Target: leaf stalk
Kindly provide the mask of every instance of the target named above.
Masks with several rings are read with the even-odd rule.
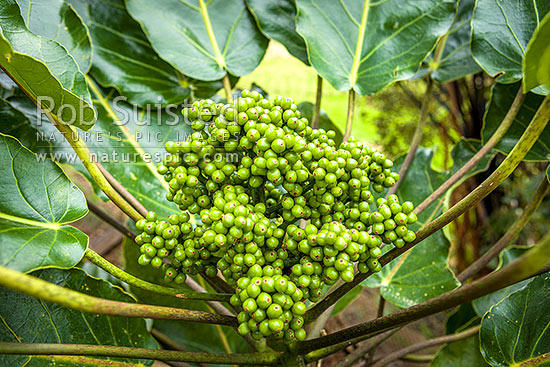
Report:
[[[322,96],[323,82],[323,78],[319,75],[317,75],[317,81],[316,100],[313,113],[312,120],[312,128],[314,129],[319,129],[320,111]]]
[[[480,271],[494,258],[512,242],[516,239],[519,234],[532,217],[535,212],[548,192],[550,187],[550,183],[544,175],[543,176],[541,182],[537,188],[531,199],[523,211],[521,215],[498,241],[484,254],[457,276],[460,282],[463,282],[477,274]]]
[[[41,279],[0,266],[0,286],[52,303],[75,310],[88,313],[136,318],[145,318],[189,321],[194,322],[234,326],[238,324],[235,317],[214,314],[202,311],[188,310],[176,308],[123,302],[108,300],[88,295],[56,285]]]
[[[426,89],[422,103],[419,119],[413,136],[409,150],[399,171],[399,179],[395,184],[395,185],[388,190],[387,195],[388,196],[395,193],[403,181],[408,170],[415,156],[417,150],[421,143],[426,123],[428,119],[430,106],[432,98],[433,84],[433,80],[428,76]]]
[[[100,170],[97,164],[91,160],[92,155],[89,149],[81,139],[77,131],[71,126],[65,124],[58,120],[46,111],[43,111],[70,144],[93,179],[100,188],[113,202],[117,206],[133,220],[137,221],[143,217],[138,211],[122,198],[118,192],[111,186]]]
[[[99,345],[73,344],[18,343],[0,342],[0,354],[9,355],[70,355],[111,357],[148,359],[166,361],[174,361],[219,364],[254,365],[274,365],[281,354],[272,352],[254,353],[224,354],[197,352],[188,352],[127,347]]]
[[[356,94],[354,90],[350,89],[348,93],[348,107],[345,132],[343,139],[344,143],[345,142],[350,138],[351,134],[354,115],[355,105]]]

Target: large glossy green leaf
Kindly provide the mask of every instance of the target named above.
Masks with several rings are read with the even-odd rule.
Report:
[[[521,87],[521,82],[506,85],[496,84],[493,88],[491,99],[484,117],[484,125],[482,131],[482,137],[483,141],[487,141],[498,127],[506,114],[514,99],[518,91]],[[495,149],[507,155],[513,148],[534,116],[544,97],[532,93],[528,93],[515,119],[505,135],[495,147]],[[527,161],[546,161],[550,160],[550,126],[547,126],[531,149],[523,159]]]
[[[28,29],[20,12],[18,4],[15,0],[7,0],[0,3],[0,28],[4,37],[8,40],[14,51],[28,55],[43,62],[51,72],[61,83],[65,89],[70,91],[88,101],[90,100],[84,76],[80,71],[77,64],[74,59],[63,46],[56,42],[47,38],[35,34]]]
[[[538,366],[546,366],[550,365],[548,354],[550,350],[550,313],[546,311],[550,308],[550,275],[546,273],[535,278],[523,289],[510,295],[490,309],[483,319],[480,333],[481,351],[486,361],[493,366],[519,366],[523,363],[530,363],[523,365]]]
[[[540,21],[550,10],[550,3],[546,0],[517,0],[513,1],[491,0],[478,0],[474,12],[472,23],[472,31],[471,46],[473,57],[484,70],[492,76],[497,76],[498,81],[504,83],[511,83],[522,79],[522,61],[527,45]]]
[[[84,130],[90,129],[95,122],[95,113],[92,107],[83,99],[79,97],[70,90],[65,88],[62,84],[52,73],[44,63],[24,53],[16,52],[0,31],[0,66],[6,73],[13,80],[24,90],[26,94],[55,117],[67,123],[72,123],[76,126]]]
[[[25,272],[48,267],[72,267],[80,261],[88,245],[88,238],[85,234],[73,227],[66,224],[83,217],[87,212],[86,202],[83,194],[66,176],[58,165],[50,161],[39,162],[34,154],[23,146],[15,138],[0,134],[0,186],[2,190],[0,197],[0,264],[16,270]]]
[[[431,367],[484,367],[489,366],[483,358],[480,351],[479,342],[479,338],[478,334],[462,340],[447,344],[437,352],[435,357],[430,364]]]
[[[82,20],[72,7],[63,0],[42,0],[38,1],[16,0],[19,6],[23,20],[25,21],[27,27],[35,34],[49,38],[63,45],[74,58],[83,73],[87,73],[90,68],[91,62],[91,41],[87,30]]]
[[[165,104],[179,103],[189,96],[191,91],[185,78],[180,79],[175,69],[159,58],[146,38],[138,23],[133,20],[125,9],[123,0],[106,1],[102,0],[68,0],[83,19],[89,30],[93,47],[93,61],[91,73],[101,85],[114,87],[131,102],[139,105],[154,104]]]
[[[0,99],[0,133],[16,137],[21,143],[24,146],[35,153],[46,153],[51,151],[51,146],[49,142],[45,141],[40,141],[37,137],[39,136],[40,132],[31,125],[25,114],[12,105],[7,101],[3,99]]]
[[[450,244],[443,232],[439,231],[384,267],[380,272],[368,278],[362,285],[370,287],[380,287],[382,296],[390,302],[400,307],[409,307],[453,289],[460,284],[448,266],[448,260]],[[407,173],[396,194],[402,201],[408,200],[417,205],[427,197],[448,178],[468,161],[480,149],[480,144],[475,141],[463,140],[451,151],[454,164],[451,170],[444,172],[437,172],[430,168],[433,155],[433,150],[422,148],[418,150]],[[419,221],[410,228],[417,230],[431,217],[440,213],[445,197],[441,197],[419,215]],[[475,173],[486,169],[493,155],[491,154],[475,166],[464,179]],[[398,170],[403,161],[404,157],[400,157],[396,161],[395,169]],[[384,251],[389,251],[390,247],[385,247]]]
[[[309,63],[306,46],[304,39],[300,36],[296,30],[296,18],[297,12],[295,0],[246,0],[249,9],[255,18],[260,29],[266,36],[279,42],[284,45],[291,54],[309,66]]]
[[[528,45],[523,63],[524,82],[524,91],[529,91],[540,85],[544,85],[550,90],[550,45],[548,41],[550,38],[550,13],[548,13],[540,23]]]
[[[345,91],[352,89],[363,95],[373,94],[392,82],[412,77],[417,71],[421,63],[431,51],[439,37],[446,33],[452,22],[456,8],[456,0],[420,0],[412,2],[404,2],[400,0],[370,1],[352,0],[347,2],[330,0],[297,0],[298,9],[297,26],[298,31],[306,40],[310,61],[320,75],[338,90]]]
[[[157,349],[158,345],[147,330],[145,321],[141,319],[107,316],[78,312],[25,295],[0,288],[0,340],[10,342],[45,343],[108,345]],[[136,302],[133,298],[119,288],[107,282],[90,277],[81,269],[61,270],[55,268],[36,272],[32,275],[58,285],[94,296],[124,302]],[[128,363],[128,367],[151,365],[152,361],[144,360],[91,357],[86,360],[87,363],[68,362],[58,356],[0,356],[0,365],[8,367],[25,366],[41,367],[60,366],[68,366],[75,367],[104,365],[107,360],[124,362]]]
[[[248,347],[244,339],[237,334],[236,331],[230,328],[219,328],[214,325],[192,323],[169,320],[154,320],[153,327],[168,336],[180,345],[190,351],[195,351],[217,353],[227,353],[222,338],[226,338],[231,352],[249,352]],[[140,254],[139,247],[133,240],[128,239],[124,239],[123,244],[123,253],[126,271],[143,279],[154,283],[166,285],[163,281],[164,276],[161,271],[149,266],[138,265],[137,260]],[[205,311],[209,311],[204,301],[194,301],[178,299],[171,297],[155,294],[132,287],[131,290],[141,302],[172,307],[178,307]]]
[[[186,75],[199,80],[218,80],[225,76],[227,72],[236,76],[242,76],[252,72],[264,56],[268,41],[259,30],[252,16],[246,7],[245,0],[209,0],[127,0],[126,5],[130,14],[141,23],[154,48],[162,58]]]
[[[495,305],[511,294],[526,287],[532,279],[528,279],[489,294],[483,297],[477,299],[472,302],[474,309],[479,316],[482,317],[489,311],[491,307]],[[524,253],[527,249],[515,247],[512,247],[500,253],[498,269],[508,264],[516,259]]]
[[[338,147],[343,140],[343,135],[339,128],[337,127],[325,111],[321,109],[319,119],[319,128],[327,130],[333,130],[336,132],[336,136],[335,141]],[[313,118],[314,104],[310,102],[303,102],[298,105],[298,108],[301,112],[303,117],[305,117],[311,122]]]
[[[439,64],[435,68],[431,75],[433,79],[441,83],[446,83],[480,71],[482,70],[472,57],[470,46],[470,40],[471,28],[470,24],[474,7],[475,0],[460,0],[456,17],[448,35]]]

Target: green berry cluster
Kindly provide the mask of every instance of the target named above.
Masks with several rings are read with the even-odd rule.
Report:
[[[304,320],[306,301],[315,302],[322,296],[324,290],[340,279],[345,282],[353,281],[355,272],[379,271],[383,245],[392,243],[396,248],[414,240],[415,234],[406,227],[416,221],[411,202],[400,203],[396,195],[375,201],[373,192],[379,193],[394,185],[400,176],[390,170],[394,163],[381,153],[352,138],[337,145],[335,132],[311,128],[291,98],[276,97],[268,100],[257,92],[245,90],[233,105],[217,104],[210,100],[196,101],[183,112],[194,132],[183,141],[165,143],[167,155],[157,170],[168,181],[169,191],[165,197],[178,206],[182,213],[160,221],[152,211],[136,224],[140,233],[135,240],[141,247],[140,264],[162,268],[167,282],[183,283],[187,274],[203,272],[208,276],[216,276],[219,272],[235,290],[230,303],[243,309],[238,316],[240,334],[250,334],[255,338],[272,337],[290,342],[305,339]]]
[[[413,211],[414,207],[412,202],[408,201],[400,204],[397,195],[389,195],[387,199],[381,198],[377,200],[377,210],[371,213],[369,217],[369,222],[372,226],[372,237],[375,237],[377,242],[382,242],[386,244],[392,244],[396,247],[401,248],[408,242],[412,242],[416,239],[416,235],[414,231],[408,229],[406,224],[412,224],[416,222],[417,218]]]
[[[202,237],[202,228],[199,227],[193,228],[190,222],[190,215],[184,211],[179,215],[174,214],[169,216],[168,221],[158,220],[155,212],[150,211],[144,219],[139,220],[136,224],[136,228],[142,232],[134,239],[139,246],[141,254],[138,259],[139,265],[150,265],[158,269],[163,268],[165,282],[174,282],[180,286],[185,283],[187,273],[191,273],[196,274],[201,271],[205,270],[205,264],[198,259],[207,252],[201,254],[195,246],[194,237]],[[216,273],[214,265],[214,274]]]

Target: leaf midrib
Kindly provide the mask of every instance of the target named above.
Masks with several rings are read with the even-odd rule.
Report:
[[[209,39],[216,57],[216,61],[221,68],[225,69],[226,67],[225,61],[223,56],[219,48],[212,26],[204,0],[199,0],[200,11]]]
[[[14,216],[6,213],[0,212],[0,219],[4,219],[8,221],[14,222],[31,226],[35,227],[39,227],[57,231],[61,228],[61,224],[53,222],[41,222],[25,218]]]
[[[363,46],[367,20],[369,8],[369,0],[364,0],[364,4],[360,26],[358,31],[358,35],[352,67],[350,73],[350,79],[351,88],[354,88],[357,80],[357,75],[358,71],[361,61],[361,57]]]

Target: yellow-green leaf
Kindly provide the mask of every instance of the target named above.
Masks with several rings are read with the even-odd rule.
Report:
[[[523,62],[524,84],[524,92],[527,92],[540,85],[544,85],[550,90],[550,13],[544,17],[544,18],[535,31],[528,45]]]

